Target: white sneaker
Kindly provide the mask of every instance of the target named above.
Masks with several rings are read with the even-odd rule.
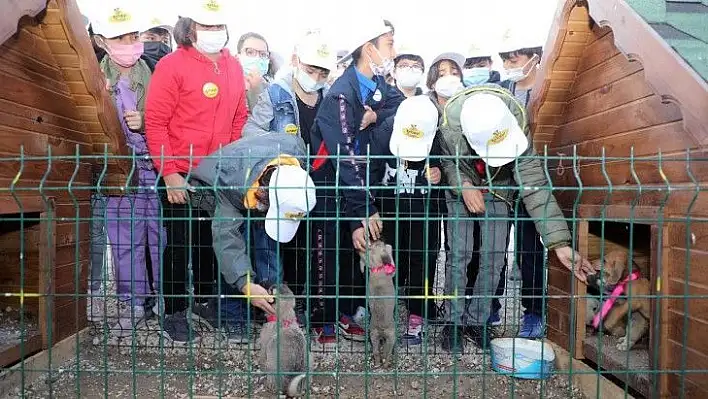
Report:
[[[159,294],[155,303],[151,309],[152,313],[159,319],[164,313],[165,306],[164,297],[160,295]]]
[[[111,333],[117,337],[126,337],[131,335],[133,330],[145,317],[144,309],[142,305],[131,306],[130,302],[118,302],[119,314],[119,322],[111,328]]]
[[[90,322],[102,322],[105,318],[105,304],[103,291],[100,290],[96,291],[89,291],[88,293],[89,297],[87,299],[87,320]]]

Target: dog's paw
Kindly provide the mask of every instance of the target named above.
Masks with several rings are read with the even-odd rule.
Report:
[[[618,350],[626,351],[630,349],[630,341],[627,337],[626,335],[619,338],[618,343],[616,346]]]

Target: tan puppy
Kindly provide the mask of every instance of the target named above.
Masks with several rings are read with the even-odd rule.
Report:
[[[588,285],[595,285],[608,298],[618,284],[625,284],[623,293],[615,300],[614,304],[602,322],[604,330],[615,336],[620,337],[617,348],[621,350],[630,350],[648,330],[651,310],[649,298],[650,290],[650,281],[645,277],[640,275],[636,280],[629,279],[628,254],[624,251],[613,251],[606,254],[604,258],[596,260],[593,264],[597,274],[588,279]],[[639,268],[635,263],[631,272],[638,272]],[[631,309],[631,318],[628,317]],[[631,301],[627,299],[631,295]],[[602,303],[599,311],[602,311]]]

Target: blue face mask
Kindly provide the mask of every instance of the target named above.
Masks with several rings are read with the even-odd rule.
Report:
[[[488,68],[482,67],[476,67],[478,68],[463,69],[463,82],[466,88],[467,87],[483,84],[488,82],[491,76],[491,72]]]
[[[244,74],[248,74],[254,69],[258,71],[261,76],[265,76],[268,70],[270,60],[258,57],[239,56],[241,63],[244,70]]]

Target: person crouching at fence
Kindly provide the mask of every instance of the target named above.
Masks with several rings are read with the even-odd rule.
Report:
[[[331,71],[336,68],[336,55],[325,37],[315,30],[304,35],[297,44],[292,59],[292,66],[286,70],[260,95],[256,104],[253,108],[243,132],[244,137],[270,133],[295,135],[302,138],[306,145],[311,144],[311,132],[315,117],[325,92],[325,82]],[[283,250],[285,257],[296,260],[285,269],[285,279],[296,294],[304,292],[307,254],[312,248],[308,246],[307,234],[309,230],[301,227],[296,236]],[[260,245],[256,244],[256,262],[266,262],[281,264],[277,257],[275,245]],[[259,234],[272,243],[264,232]]]
[[[443,193],[437,186],[441,182],[440,149],[435,139],[438,126],[438,109],[426,95],[411,96],[400,104],[395,117],[387,118],[372,135],[372,142],[386,141],[385,150],[376,153],[387,153],[392,157],[372,162],[379,164],[373,173],[376,182],[380,181],[383,188],[377,191],[379,209],[384,220],[383,237],[395,248],[398,286],[406,290],[404,301],[409,314],[407,328],[402,337],[402,342],[408,345],[420,345],[424,334],[425,321],[436,320],[437,312],[434,300],[422,298],[426,293],[431,296],[435,276],[437,260],[441,245],[441,216],[445,205]]]
[[[213,244],[223,282],[220,288],[222,294],[248,295],[252,305],[271,315],[275,314],[267,289],[270,285],[282,283],[282,267],[274,273],[267,265],[256,262],[255,273],[251,265],[250,252],[246,233],[252,223],[264,220],[265,231],[269,237],[279,243],[289,243],[296,234],[299,224],[316,205],[315,185],[301,165],[306,165],[306,149],[303,141],[298,136],[279,134],[262,134],[245,138],[228,145],[202,161],[195,170],[190,183],[193,187],[190,198],[194,205],[208,211],[213,218],[212,227]],[[223,327],[230,332],[229,341],[239,332],[239,343],[246,343],[251,334],[244,311],[223,302],[221,312],[213,312],[210,316],[201,315],[214,326],[221,319]],[[242,299],[230,299],[243,307],[246,302]],[[214,302],[210,309],[218,309],[218,304]]]
[[[139,32],[142,27],[138,10],[123,7],[115,1],[107,5],[92,23],[96,43],[106,51],[107,55],[99,63],[106,79],[106,85],[115,103],[127,143],[135,154],[134,164],[139,186],[136,191],[120,197],[110,197],[106,206],[107,230],[115,265],[116,292],[119,297],[118,321],[113,330],[114,335],[123,336],[131,334],[134,326],[145,317],[148,297],[154,294],[159,283],[159,258],[165,239],[159,220],[159,200],[154,188],[156,181],[156,173],[150,160],[145,157],[148,153],[143,122],[146,92],[151,79],[151,71],[145,62],[139,58],[143,53],[143,45],[139,39]],[[153,285],[151,285],[146,264],[146,243],[149,249],[152,268],[151,272]]]
[[[160,182],[164,221],[167,231],[167,248],[164,253],[163,266],[163,293],[165,300],[165,318],[161,321],[163,332],[176,342],[189,342],[201,335],[193,328],[192,295],[196,296],[196,303],[204,303],[215,293],[215,256],[212,248],[211,223],[208,213],[188,204],[187,177],[204,157],[239,139],[247,118],[245,86],[241,64],[225,49],[229,37],[227,27],[229,2],[216,0],[192,0],[184,3],[179,11],[180,18],[175,25],[174,34],[178,49],[160,60],[157,66],[149,89],[146,107],[147,139],[151,157],[162,178]]]
[[[587,274],[594,274],[589,262],[570,247],[571,236],[561,211],[550,189],[543,169],[527,139],[528,125],[524,109],[509,92],[495,85],[483,85],[467,89],[450,98],[445,106],[441,128],[441,143],[444,171],[451,187],[447,195],[448,214],[451,218],[446,236],[450,239],[450,250],[446,267],[445,295],[458,296],[447,301],[449,322],[443,332],[443,348],[453,352],[463,352],[463,327],[478,347],[487,349],[493,333],[486,323],[490,313],[490,304],[496,289],[505,260],[508,242],[508,214],[517,190],[504,188],[519,186],[521,198],[549,250],[553,250],[561,263],[583,282]],[[465,309],[466,266],[472,255],[474,218],[480,218],[481,247],[479,271],[474,286],[474,296]]]

